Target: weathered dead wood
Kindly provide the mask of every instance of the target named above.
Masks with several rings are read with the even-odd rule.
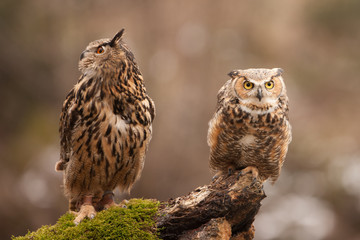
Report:
[[[263,185],[257,181],[253,181],[251,174],[239,177],[239,172],[236,172],[229,176],[221,176],[213,181],[209,184],[198,188],[185,196],[170,200],[161,204],[157,225],[160,230],[160,237],[163,239],[238,239],[253,239],[254,235],[253,221],[261,205],[260,201],[266,197],[263,189]]]

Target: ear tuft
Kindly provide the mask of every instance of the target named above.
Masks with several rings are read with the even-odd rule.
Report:
[[[229,76],[233,79],[239,76],[239,71],[238,70],[235,70],[231,71],[229,74],[228,72],[228,76]]]
[[[113,46],[118,45],[121,39],[124,32],[124,29],[122,29],[114,36],[109,45],[112,47],[115,47]]]
[[[283,69],[279,68],[275,68],[273,69],[272,69],[274,73],[275,74],[277,74],[274,76],[278,77],[281,76],[284,71]]]

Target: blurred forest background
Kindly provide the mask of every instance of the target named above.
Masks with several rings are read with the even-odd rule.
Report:
[[[59,157],[58,121],[63,101],[80,75],[77,66],[80,54],[90,41],[113,36],[121,27],[126,29],[124,39],[133,51],[144,77],[149,94],[156,103],[157,113],[153,128],[154,133],[141,179],[135,186],[130,196],[117,194],[117,200],[133,197],[156,198],[162,200],[186,194],[197,187],[209,183],[212,177],[208,167],[209,150],[206,141],[208,122],[215,110],[217,92],[228,78],[227,73],[234,69],[256,67],[282,67],[285,71],[284,76],[290,100],[290,115],[293,128],[293,140],[281,175],[276,185],[265,185],[267,196],[255,221],[256,239],[360,239],[360,26],[360,0],[288,0],[270,1],[263,0],[243,1],[232,0],[220,1],[162,1],[158,0],[94,1],[1,0],[0,5],[0,194],[0,238],[4,239],[33,230],[44,224],[54,224],[60,215],[66,213],[68,205],[61,188],[62,174],[54,171],[54,166]]]

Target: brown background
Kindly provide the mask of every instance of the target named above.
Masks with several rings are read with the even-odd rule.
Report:
[[[209,183],[211,176],[208,166],[207,124],[215,109],[217,91],[228,78],[227,73],[234,69],[256,67],[283,67],[291,106],[290,116],[293,127],[293,140],[280,178],[274,186],[265,185],[267,196],[255,221],[256,239],[360,239],[360,98],[359,94],[360,56],[360,2],[356,0],[238,1],[139,1],[90,1],[2,0],[0,4],[0,189],[0,239],[32,231],[45,224],[53,224],[67,209],[67,202],[60,189],[62,176],[53,169],[59,155],[58,121],[63,99],[79,77],[77,65],[80,54],[89,42],[99,38],[112,37],[121,27],[126,29],[125,40],[134,53],[144,76],[149,94],[156,103],[157,113],[153,128],[154,132],[141,180],[137,183],[130,196],[117,194],[117,199],[133,197],[155,198],[163,200],[185,194],[198,186]]]

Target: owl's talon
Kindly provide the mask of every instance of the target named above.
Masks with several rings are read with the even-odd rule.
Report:
[[[217,172],[212,178],[212,182],[216,181],[222,174],[221,172]]]
[[[257,178],[255,177],[253,177],[251,185],[255,185],[257,181]]]
[[[76,217],[74,221],[75,225],[77,225],[87,217],[90,219],[92,219],[96,216],[96,212],[94,207],[93,205],[85,204],[86,205],[82,205],[79,212],[72,212],[75,213]]]
[[[121,206],[123,208],[128,208],[127,205],[129,202],[129,201],[125,199],[118,205]]]
[[[239,180],[242,175],[243,177],[242,171],[240,171],[237,175],[237,182]]]
[[[75,225],[77,225],[87,217],[87,218],[92,219],[95,217],[96,213],[96,211],[92,203],[93,197],[92,195],[87,195],[82,198],[82,201],[79,212],[72,212],[76,217],[74,221]]]
[[[233,168],[229,167],[231,168],[228,168],[228,177],[232,175],[233,173]]]
[[[218,179],[219,176],[215,175],[213,176],[211,181],[213,182],[217,179]]]
[[[247,174],[247,172],[245,172],[242,170],[238,173],[237,178],[237,180],[241,179],[239,178]]]
[[[241,179],[239,178],[241,177],[247,174],[247,173],[251,173],[253,178],[252,180],[252,184],[256,182],[258,178],[259,174],[258,170],[257,168],[252,166],[249,166],[245,168],[240,171],[237,177],[237,180]]]
[[[104,210],[106,210],[114,206],[118,206],[119,205],[114,202],[110,203],[112,204],[105,204],[104,206]]]
[[[112,191],[109,191],[105,192],[102,198],[98,204],[97,205],[98,212],[100,210],[104,210],[108,209],[113,206],[118,206],[114,201],[114,193]]]

